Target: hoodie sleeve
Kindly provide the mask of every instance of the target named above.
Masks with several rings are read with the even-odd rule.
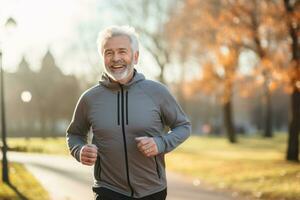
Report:
[[[170,128],[170,130],[168,133],[161,136],[153,137],[158,147],[159,153],[165,153],[169,152],[173,150],[180,144],[186,140],[190,136],[191,128],[191,124],[187,117],[178,103],[165,86],[162,86],[159,93],[157,97],[159,100],[159,104],[161,112],[161,116],[164,124]]]
[[[87,114],[88,108],[85,97],[83,94],[78,101],[73,115],[72,120],[66,132],[66,138],[69,150],[72,156],[76,158],[76,160],[80,162],[80,151],[82,147],[86,144],[87,144],[87,135],[89,131],[90,127],[90,124],[88,120]]]

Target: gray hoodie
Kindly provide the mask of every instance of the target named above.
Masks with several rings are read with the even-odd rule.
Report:
[[[167,187],[166,179],[164,155],[174,149],[190,136],[191,124],[178,104],[165,86],[157,82],[146,80],[143,75],[135,71],[134,77],[128,84],[122,85],[117,83],[111,82],[107,75],[103,74],[99,85],[94,86],[82,94],[78,102],[71,122],[67,130],[67,141],[71,154],[80,162],[80,151],[83,145],[87,144],[87,134],[91,128],[93,135],[92,143],[98,147],[98,155],[97,160],[94,166],[94,187],[104,187],[127,196],[139,198],[161,191]],[[153,137],[158,147],[159,153],[156,157],[146,157],[138,150],[135,138],[142,136]],[[170,131],[166,132],[166,127],[170,127]]]

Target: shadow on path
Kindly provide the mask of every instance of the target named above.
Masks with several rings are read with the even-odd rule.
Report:
[[[16,193],[21,200],[28,200],[28,198],[23,195],[15,186],[10,183],[6,184]]]

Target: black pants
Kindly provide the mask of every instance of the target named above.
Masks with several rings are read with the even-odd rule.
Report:
[[[135,198],[129,197],[113,191],[106,188],[101,187],[99,188],[93,188],[94,193],[95,197],[95,200],[165,200],[167,195],[167,189],[166,189],[162,191],[142,198]]]

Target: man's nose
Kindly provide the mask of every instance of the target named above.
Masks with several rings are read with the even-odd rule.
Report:
[[[115,62],[120,60],[121,58],[119,54],[117,53],[115,53],[112,58],[114,60],[112,61],[116,61]]]

